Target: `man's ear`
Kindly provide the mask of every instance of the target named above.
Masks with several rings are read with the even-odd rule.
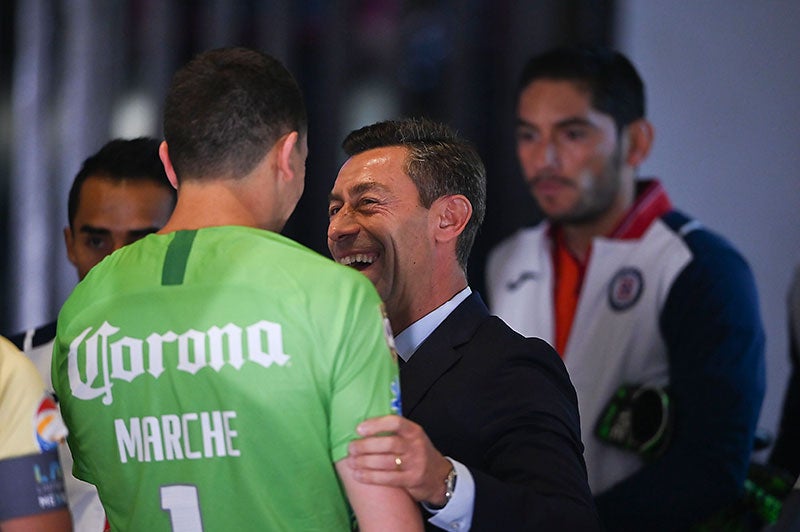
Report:
[[[277,147],[277,167],[280,175],[289,180],[293,178],[296,172],[292,155],[293,151],[297,146],[300,134],[296,131],[292,131],[279,139]]]
[[[648,156],[654,140],[654,128],[650,122],[643,118],[633,122],[626,127],[624,133],[627,137],[628,141],[628,145],[625,160],[627,164],[633,167],[637,167],[641,165]]]
[[[159,147],[159,156],[161,160],[170,183],[177,191],[178,187],[178,180],[171,161],[169,156],[167,142],[163,140]]]
[[[76,260],[73,249],[74,249],[74,236],[71,228],[68,224],[63,230],[65,246],[68,259],[73,265],[77,267]]]
[[[472,215],[473,209],[471,203],[464,195],[456,194],[439,197],[431,207],[435,217],[434,220],[436,224],[435,231],[436,239],[442,242],[454,240],[463,232]]]

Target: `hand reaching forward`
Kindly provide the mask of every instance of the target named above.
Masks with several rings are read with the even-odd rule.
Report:
[[[405,418],[393,415],[369,419],[359,424],[355,431],[363,438],[350,442],[348,449],[347,465],[354,470],[354,478],[361,483],[402,487],[406,489],[416,502],[423,502],[434,507],[443,506],[446,502],[444,482],[452,467],[451,463],[434,447],[421,426]]]

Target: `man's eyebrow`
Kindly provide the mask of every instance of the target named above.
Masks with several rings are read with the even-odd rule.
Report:
[[[111,232],[109,229],[105,228],[92,226],[92,225],[85,224],[79,227],[79,232],[84,233],[96,235],[105,234],[110,234]]]
[[[88,224],[80,227],[79,229],[79,233],[94,235],[106,235],[111,234],[111,230],[107,228],[97,227]],[[127,231],[129,235],[135,238],[139,238],[157,232],[160,228],[153,226],[142,228],[134,228]]]
[[[129,235],[135,238],[141,238],[150,234],[157,232],[160,228],[153,226],[149,227],[132,229],[128,231]]]
[[[555,123],[555,126],[561,128],[574,126],[578,126],[595,128],[596,126],[586,118],[578,116],[566,118]],[[538,129],[537,126],[518,117],[515,122],[515,127],[522,127],[534,129]]]
[[[535,125],[526,121],[519,117],[517,117],[515,121],[515,127],[524,127],[528,128],[537,129]]]
[[[347,191],[352,195],[359,195],[372,190],[386,191],[387,189],[384,185],[371,181],[364,181],[354,185]],[[342,201],[341,195],[331,192],[328,196],[329,202],[334,201]]]
[[[576,117],[567,118],[556,123],[556,127],[560,127],[560,128],[576,126],[595,128],[595,124],[583,117]]]

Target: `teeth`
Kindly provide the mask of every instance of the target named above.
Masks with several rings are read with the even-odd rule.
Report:
[[[371,264],[374,262],[374,257],[364,254],[355,254],[339,259],[338,263],[345,265],[350,265],[357,262]]]

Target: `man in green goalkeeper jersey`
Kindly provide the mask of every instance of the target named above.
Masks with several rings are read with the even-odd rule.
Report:
[[[74,291],[60,313],[52,376],[69,429],[77,476],[96,484],[113,530],[343,530],[351,527],[348,499],[361,530],[416,530],[421,528],[419,513],[408,495],[400,489],[359,484],[344,461],[357,424],[364,419],[400,410],[397,368],[378,295],[365,277],[278,235],[303,192],[307,150],[305,109],[299,89],[287,70],[271,56],[239,47],[201,53],[175,75],[166,98],[161,159],[179,197],[174,212],[162,230],[120,250],[93,269]]]

